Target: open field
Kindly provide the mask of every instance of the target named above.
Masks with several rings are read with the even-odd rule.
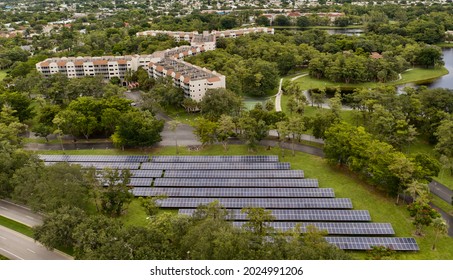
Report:
[[[337,197],[346,197],[351,198],[355,209],[365,209],[369,210],[373,222],[390,222],[393,226],[397,236],[401,237],[405,236],[407,237],[412,236],[415,229],[412,224],[405,205],[395,205],[395,198],[389,197],[363,182],[347,171],[329,166],[322,158],[303,153],[297,152],[295,157],[291,156],[288,152],[286,157],[279,159],[283,162],[290,162],[293,169],[303,169],[307,178],[318,178],[321,187],[329,187],[334,189]],[[398,253],[395,257],[399,259],[453,259],[453,238],[447,237],[440,237],[437,246],[437,250],[431,250],[432,243],[434,239],[434,232],[430,229],[426,229],[424,237],[415,237],[421,249],[420,253]],[[186,149],[180,149],[180,155],[246,155],[250,154],[255,155],[280,155],[278,147],[267,151],[265,147],[258,147],[258,151],[254,153],[250,153],[245,145],[235,145],[229,146],[229,150],[225,152],[221,146],[213,145],[215,146],[209,146],[200,151],[190,151]],[[123,218],[126,224],[142,223],[146,218],[143,211],[135,208],[138,206],[138,200],[129,207],[129,214]],[[67,154],[136,154],[137,151],[130,152],[128,151],[123,152],[115,150],[102,150],[102,152],[93,150],[81,150],[77,151],[66,151]],[[151,149],[148,154],[151,155],[175,155],[173,147],[161,148]],[[364,253],[352,253],[354,257],[364,259],[368,256]],[[52,151],[52,153],[61,153],[61,151]]]

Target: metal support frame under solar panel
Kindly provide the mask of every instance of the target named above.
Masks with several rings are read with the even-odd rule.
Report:
[[[280,221],[289,222],[287,221],[300,222],[306,222],[310,221],[315,222],[371,222],[371,216],[367,210],[336,210],[314,209],[273,209],[270,210],[275,222]],[[241,209],[226,209],[228,214],[226,218],[227,220],[238,221],[248,221],[247,214],[242,212]],[[193,213],[198,209],[179,209],[179,214],[193,215]]]
[[[278,197],[297,198],[334,198],[335,196],[333,189],[329,188],[280,188],[276,189],[270,188],[194,188],[179,188],[157,187],[151,188],[133,188],[132,193],[136,196],[143,196],[147,197],[164,195],[170,197],[185,197],[189,198],[196,197],[212,197],[216,198],[220,197],[224,198],[233,197],[247,197],[274,198]]]
[[[196,162],[200,163],[205,162],[205,163],[236,162],[279,162],[278,156],[267,156],[263,155],[253,156],[244,156],[239,156],[152,156],[151,162],[171,162],[178,163],[176,162],[187,163],[192,163]]]
[[[146,162],[141,165],[141,169],[179,170],[290,170],[290,164],[286,162],[261,162],[257,163],[253,162],[252,163],[236,162],[207,163],[164,163]]]
[[[387,237],[332,237],[328,236],[325,237],[326,241],[336,246],[341,249],[346,250],[371,250],[373,246],[384,246],[392,250],[397,251],[419,251],[419,248],[414,238]]]
[[[289,188],[318,188],[318,179],[257,179],[245,178],[241,179],[237,178],[166,178],[156,178],[154,186],[159,187],[233,187],[261,187],[278,188],[282,187]]]
[[[283,178],[304,179],[304,172],[301,170],[167,170],[164,177],[167,178]]]
[[[394,235],[395,233],[390,223],[365,223],[361,222],[355,223],[345,223],[341,222],[325,223],[321,223],[311,222],[307,223],[295,222],[269,222],[265,225],[273,228],[277,231],[285,232],[288,231],[306,233],[309,226],[313,226],[315,228],[319,230],[326,230],[328,235],[369,235],[373,236],[382,235]],[[233,222],[233,225],[239,227],[243,227],[247,222]]]
[[[350,199],[346,198],[169,198],[158,201],[158,203],[161,208],[196,208],[202,205],[206,205],[216,201],[225,208],[240,209],[250,207],[254,207],[270,209],[352,209],[352,203]]]

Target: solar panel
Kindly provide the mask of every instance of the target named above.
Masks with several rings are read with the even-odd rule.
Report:
[[[286,170],[290,169],[290,163],[274,162],[247,163],[241,162],[235,162],[209,163],[162,163],[146,162],[142,164],[141,169],[152,169],[169,170],[173,169],[186,170],[195,170],[197,169],[212,170],[270,170],[281,169]]]
[[[293,230],[299,226],[301,234],[307,232],[307,226],[313,226],[320,230],[326,230],[329,235],[391,235],[395,234],[395,233],[390,223],[344,223],[340,222],[334,223],[311,223],[289,222],[268,222],[267,225],[279,231],[286,231]],[[233,222],[234,226],[241,227],[247,222]]]
[[[83,168],[88,168],[103,169],[107,168],[114,169],[139,169],[140,163],[117,162],[66,162],[69,164],[75,164],[79,165]],[[60,162],[45,162],[45,165],[51,165],[59,163]]]
[[[221,197],[225,198],[228,197],[282,197],[305,198],[309,197],[318,198],[331,198],[335,197],[333,189],[325,188],[320,189],[314,188],[281,188],[277,189],[267,188],[170,188],[154,187],[147,190],[140,190],[141,196],[151,196],[166,195],[169,197]]]
[[[327,236],[329,237],[325,237],[326,241],[344,250],[368,250],[372,249],[372,246],[384,246],[393,250],[398,251],[419,251],[419,248],[414,238],[385,237],[331,237]]]
[[[274,221],[330,221],[361,222],[366,222],[371,221],[370,213],[366,210],[336,210],[314,209],[272,209],[271,213],[275,220]],[[235,221],[247,221],[247,214],[242,213],[240,209],[228,209],[229,215],[228,219]],[[197,209],[179,209],[180,214],[192,215]]]
[[[349,198],[345,198],[167,198],[159,202],[161,208],[196,208],[201,205],[205,205],[213,202],[217,200],[220,204],[226,208],[239,209],[250,207],[256,207],[272,209],[305,209],[303,208],[312,209],[352,209],[352,204]],[[140,193],[134,193],[135,196],[140,196]]]
[[[295,178],[304,179],[304,172],[301,170],[167,170],[164,177],[167,178]]]
[[[143,187],[150,188],[153,180],[153,178],[130,178],[129,181],[128,186],[137,187]],[[108,186],[109,182],[100,178],[99,177],[100,182],[104,185],[102,186]]]
[[[60,161],[73,162],[147,162],[150,158],[147,156],[128,155],[122,156],[113,156],[91,155],[39,155],[40,159],[45,161],[62,162]]]
[[[268,187],[275,188],[273,187],[300,188],[318,188],[318,179],[254,179],[246,178],[242,179],[234,178],[230,179],[224,178],[208,178],[210,179],[202,178],[156,178],[154,186],[159,187]]]
[[[197,162],[199,163],[204,162],[208,163],[217,162],[279,162],[278,156],[154,156],[151,158],[151,162],[169,162],[174,163],[178,162],[185,163],[192,163]]]
[[[163,172],[163,170],[131,170],[131,177],[144,178],[157,178],[162,176]]]

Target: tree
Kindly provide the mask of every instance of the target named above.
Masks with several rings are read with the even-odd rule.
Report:
[[[278,135],[279,146],[282,153],[282,157],[284,157],[284,151],[283,144],[286,140],[290,133],[289,126],[287,121],[281,121],[276,124],[276,128]]]
[[[436,234],[435,237],[435,239],[432,246],[432,250],[435,250],[437,241],[440,234],[441,235],[446,235],[448,232],[448,226],[446,222],[443,218],[439,216],[433,220],[432,224]]]
[[[73,236],[74,229],[86,219],[86,213],[82,210],[76,207],[64,206],[66,207],[59,208],[47,215],[44,219],[43,224],[35,227],[34,230],[34,239],[45,245],[47,249],[60,248],[71,248],[77,243]]]
[[[221,142],[223,146],[225,151],[227,151],[228,147],[227,149],[228,140],[231,136],[233,133],[235,126],[234,122],[232,117],[227,115],[221,115],[221,116],[217,124],[216,134],[217,136],[217,140]]]
[[[197,118],[197,124],[196,122],[194,133],[202,144],[203,146],[207,144],[212,144],[216,141],[217,137],[216,132],[217,134],[217,123],[205,118],[201,117],[202,118]]]
[[[181,124],[180,122],[176,120],[173,120],[168,123],[171,131],[173,132],[175,141],[176,154],[180,153],[178,151],[177,135],[176,131],[177,127]]]
[[[256,18],[255,23],[259,26],[269,26],[270,24],[270,20],[265,16],[260,16]]]
[[[259,141],[260,141],[266,137],[268,133],[268,127],[262,119],[258,121],[250,116],[251,115],[244,113],[239,119],[239,127],[241,132],[240,137],[245,141],[249,148],[249,150],[254,150]]]
[[[438,65],[443,65],[442,54],[442,53],[441,49],[435,46],[425,46],[419,52],[415,61],[416,63],[417,64],[425,68],[432,68]]]
[[[132,201],[133,195],[130,191],[130,186],[129,186],[131,174],[129,170],[125,169],[120,171],[116,169],[116,170],[107,169],[102,172],[102,181],[100,194],[99,201],[101,211],[107,215],[113,217],[117,217],[123,214],[125,207]]]
[[[149,217],[153,217],[158,214],[159,210],[160,210],[158,201],[161,200],[165,199],[168,197],[164,195],[160,195],[160,196],[149,197],[145,198],[141,197],[139,198],[141,206],[144,208],[148,216]]]
[[[125,147],[139,147],[150,146],[162,140],[160,134],[162,131],[165,123],[161,120],[157,120],[149,111],[139,112],[141,111],[131,111],[122,115],[119,121],[114,134],[112,136],[113,143],[118,147],[124,148]]]
[[[205,95],[202,100],[199,104],[202,114],[207,118],[212,121],[217,121],[223,114],[227,115],[236,116],[238,115],[242,108],[242,102],[241,98],[231,91],[227,89],[223,89],[208,89]]]
[[[283,15],[277,15],[274,20],[273,23],[273,25],[280,26],[290,26],[291,24],[291,22],[287,16]]]
[[[436,138],[437,137],[438,141],[435,147],[435,150],[449,158],[453,158],[453,120],[449,119],[445,119],[440,122],[440,124],[435,133]]]
[[[440,214],[429,205],[425,200],[418,199],[407,207],[410,215],[413,219],[413,223],[416,228],[415,235],[422,235],[422,231],[423,227],[431,225],[436,218],[440,217]]]
[[[297,18],[296,25],[299,27],[304,28],[310,26],[310,22],[309,18],[308,18],[305,16],[301,16]]]
[[[293,116],[295,117],[290,117],[288,123],[288,129],[290,134],[292,134],[291,140],[292,146],[292,154],[294,157],[295,153],[295,143],[296,139],[300,139],[300,137],[306,129],[305,127],[304,120],[302,117],[298,116]]]
[[[48,166],[32,164],[23,167],[16,171],[13,178],[14,190],[13,197],[19,201],[23,202],[28,205],[34,210],[50,213],[62,207],[77,207],[84,210],[88,208],[89,204],[89,194],[91,186],[90,181],[87,175],[80,165],[70,165],[67,163],[63,162]]]

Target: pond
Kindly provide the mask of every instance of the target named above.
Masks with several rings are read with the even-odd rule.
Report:
[[[444,88],[453,89],[453,48],[444,48],[443,51],[443,59],[445,63],[445,67],[449,70],[449,74],[443,76],[433,81],[425,82],[418,84],[421,85],[425,85],[429,87],[430,88]]]

